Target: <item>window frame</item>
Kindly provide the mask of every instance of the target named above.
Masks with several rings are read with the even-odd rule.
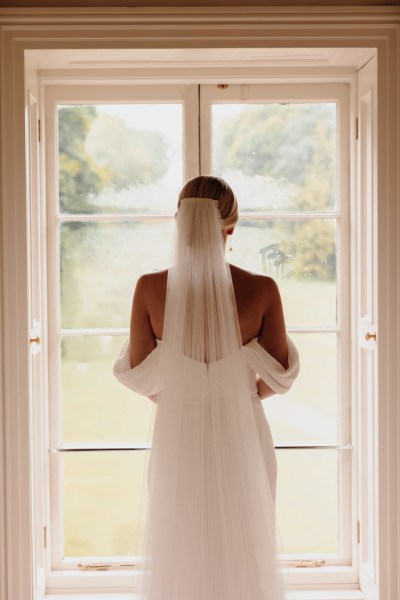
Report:
[[[49,354],[48,365],[48,379],[49,399],[48,404],[49,424],[49,511],[48,520],[51,524],[50,537],[51,542],[50,569],[56,571],[76,570],[76,560],[62,558],[62,520],[56,518],[62,505],[62,489],[60,452],[76,451],[80,444],[62,444],[62,434],[60,425],[62,421],[60,341],[62,335],[127,335],[128,329],[105,328],[99,329],[76,328],[65,333],[61,326],[59,298],[60,288],[59,224],[65,222],[126,222],[162,220],[173,220],[173,214],[82,214],[60,214],[58,205],[57,154],[58,143],[57,132],[57,105],[103,104],[182,103],[182,148],[189,148],[192,140],[196,140],[198,132],[195,126],[197,119],[197,86],[184,84],[172,86],[148,85],[139,86],[125,83],[119,86],[100,85],[74,86],[60,84],[47,87],[45,91],[46,184],[47,242],[47,269],[48,343]],[[183,178],[191,178],[197,163],[187,151],[187,160],[183,160]],[[92,444],[97,448],[116,450],[119,444]],[[106,557],[100,562],[109,562],[118,566],[120,562],[114,557]],[[95,557],[88,557],[90,562],[98,562]],[[137,446],[137,450],[143,449]]]
[[[284,560],[311,560],[319,558],[325,561],[325,567],[347,566],[352,564],[355,548],[354,540],[355,516],[352,510],[352,490],[356,474],[352,468],[352,450],[351,418],[352,406],[351,381],[351,283],[350,222],[350,172],[348,166],[350,162],[350,91],[348,83],[280,83],[232,84],[228,86],[205,85],[200,87],[201,167],[202,173],[212,173],[213,166],[212,147],[212,105],[228,103],[236,104],[279,103],[318,103],[331,102],[336,104],[337,154],[336,158],[337,204],[335,211],[316,211],[304,213],[299,211],[286,211],[282,213],[271,211],[259,211],[255,213],[240,210],[240,218],[267,220],[280,220],[328,218],[334,218],[336,223],[337,273],[337,323],[335,327],[287,327],[288,333],[322,333],[337,332],[338,420],[338,445],[342,450],[338,449],[339,525],[339,540],[338,555],[324,554],[285,555]],[[305,444],[305,447],[313,448],[319,444]]]
[[[105,83],[96,80],[87,84],[67,85],[58,77],[56,82],[43,86],[45,105],[46,173],[47,219],[49,224],[58,219],[56,211],[57,183],[53,175],[56,171],[55,157],[56,141],[56,105],[60,104],[156,102],[183,101],[178,96],[183,94],[188,102],[184,104],[183,117],[185,179],[195,176],[201,169],[205,172],[211,172],[211,165],[204,162],[205,147],[211,142],[208,138],[203,94],[198,91],[217,87],[190,82],[186,84],[132,84],[129,80],[111,87]],[[48,577],[56,584],[61,579],[73,587],[77,585],[83,589],[95,583],[101,587],[110,580],[119,588],[133,575],[122,569],[118,571],[112,569],[106,573],[96,572],[86,573],[72,568],[73,559],[62,559],[60,555],[60,526],[56,531],[55,508],[60,502],[60,482],[55,460],[50,460],[51,506],[47,521],[51,523],[51,538]],[[349,163],[350,105],[349,101],[351,82],[338,82],[336,77],[333,83],[306,82],[291,84],[269,84],[257,82],[256,88],[269,87],[269,99],[280,99],[334,101],[341,106],[340,128],[342,136],[346,141],[339,166],[343,169]],[[47,245],[48,251],[48,289],[57,289],[57,297],[48,298],[49,374],[54,374],[49,384],[49,398],[59,397],[60,365],[57,359],[59,354],[54,329],[59,320],[56,304],[59,296],[59,271],[57,255],[52,249],[58,248],[57,227],[48,227]],[[331,555],[318,556],[327,562],[324,567],[301,569],[283,567],[293,584],[300,585],[311,581],[325,583],[332,580],[332,572],[336,583],[354,582],[352,555],[354,559],[354,540],[345,538],[345,551],[339,563],[333,564]],[[347,486],[348,494],[339,502],[339,507],[351,507],[351,490],[352,486],[349,451],[338,451],[342,465],[341,471]],[[346,178],[340,178],[343,188],[338,196],[345,199],[345,213],[341,218],[347,233],[349,229],[349,183],[347,174]],[[57,448],[61,437],[56,426],[60,421],[50,404],[50,448]],[[343,367],[342,388],[346,387],[348,402],[346,408],[349,414],[349,400],[350,362],[341,361]],[[61,220],[110,221],[117,219],[104,215],[68,216]],[[136,215],[132,217],[123,214],[120,220],[127,220],[163,218],[170,219],[169,215]],[[341,444],[350,443],[349,421],[342,432]],[[108,328],[95,333],[124,335],[129,332]],[[350,321],[350,289],[348,285],[347,311],[342,311]],[[351,255],[343,250],[349,250],[348,234],[339,256]],[[199,159],[195,158],[190,150],[194,142],[199,149]],[[195,125],[201,113],[203,128],[197,129]],[[350,269],[347,263],[344,273],[349,281]],[[302,555],[301,560],[313,559],[315,555]],[[343,270],[343,265],[337,264],[338,273]],[[110,562],[116,562],[116,569],[119,563],[110,556]],[[139,575],[134,570],[133,581]],[[199,97],[203,99],[200,104],[196,101]],[[345,333],[347,341],[350,333]],[[339,276],[337,291],[339,295]]]

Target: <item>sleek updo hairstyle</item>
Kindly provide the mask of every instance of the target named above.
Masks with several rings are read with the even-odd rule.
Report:
[[[187,182],[182,189],[179,195],[178,204],[179,209],[181,201],[186,198],[205,198],[212,199],[217,201],[222,224],[222,229],[226,231],[234,227],[238,219],[238,206],[236,197],[230,186],[221,178],[209,175],[207,176],[199,176],[192,179]]]

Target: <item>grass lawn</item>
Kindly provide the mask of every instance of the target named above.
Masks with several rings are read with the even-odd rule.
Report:
[[[110,452],[63,455],[64,477],[63,486],[65,555],[130,555],[139,552],[146,506],[139,505],[140,497],[146,499],[146,475],[148,451],[137,452]],[[125,338],[99,337],[68,339],[62,373],[63,421],[64,441],[69,442],[142,442],[151,440],[155,407],[150,401],[121,386],[112,375],[112,364]],[[278,522],[285,552],[335,552],[337,545],[337,451],[278,450],[278,495],[277,502]],[[334,379],[335,367],[326,360],[316,372],[314,364],[322,349],[332,347],[331,335],[315,335],[315,345],[312,336],[297,334],[295,341],[300,350],[303,373],[289,395],[264,399],[263,406],[276,441],[311,439],[320,439],[318,424],[325,418],[336,424],[335,389],[326,390],[326,381]],[[304,418],[293,418],[293,406],[297,406]],[[315,432],[313,427],[312,417],[316,419]],[[90,349],[93,344],[98,352]]]
[[[148,452],[122,452],[81,453],[55,458],[63,461],[63,492],[64,548],[66,556],[130,555],[139,552],[146,508],[146,476]],[[151,440],[155,405],[118,384],[112,374],[112,365],[125,339],[119,335],[63,338],[62,371],[62,398],[63,438],[65,442],[142,442]],[[140,264],[140,273],[169,262],[171,225],[154,225],[149,237],[149,226],[127,225],[121,242],[121,230],[114,226],[88,228],[84,243],[75,239],[89,253],[91,243],[97,253],[70,266],[71,282],[65,282],[63,306],[67,319],[64,325],[74,327],[128,327],[131,296],[139,270],[136,252],[138,246],[149,264]],[[277,507],[279,527],[285,552],[335,552],[337,548],[337,451],[280,450],[278,454],[278,490]],[[329,333],[291,333],[300,353],[301,373],[289,394],[267,399],[262,403],[275,441],[335,440],[337,424],[337,358],[336,335]],[[336,285],[331,282],[287,279],[277,279],[283,301],[287,328],[315,325],[333,325],[336,320]],[[228,260],[255,271],[260,271],[259,249],[271,241],[263,228],[241,226],[233,237],[234,251]],[[159,240],[155,253],[154,238]],[[96,235],[102,237],[99,245]]]

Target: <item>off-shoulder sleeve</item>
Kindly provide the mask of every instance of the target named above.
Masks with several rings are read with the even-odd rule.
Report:
[[[142,395],[150,397],[154,396],[153,400],[157,402],[155,397],[160,391],[159,364],[160,360],[160,346],[156,347],[140,364],[131,369],[130,354],[130,339],[128,337],[123,346],[118,357],[113,366],[113,373],[120,383],[132,390]]]
[[[261,378],[266,384],[278,394],[282,394],[288,391],[291,387],[299,372],[300,365],[298,352],[295,345],[289,336],[287,336],[288,352],[288,361],[289,365],[287,370],[270,354],[259,344],[256,338],[252,339],[248,344],[242,346],[241,350],[245,357],[246,361],[249,365]]]

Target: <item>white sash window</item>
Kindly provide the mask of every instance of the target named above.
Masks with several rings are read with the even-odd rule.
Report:
[[[308,565],[307,578],[313,574],[316,581],[346,581],[352,562],[356,514],[352,512],[353,442],[351,431],[350,264],[349,150],[350,146],[349,85],[344,83],[154,86],[49,85],[45,87],[45,114],[49,369],[49,427],[51,555],[52,571],[94,571],[101,582],[100,567],[123,577],[138,562],[146,507],[141,506],[152,430],[152,404],[118,385],[112,375],[112,364],[128,331],[130,305],[135,282],[141,273],[169,265],[177,195],[183,181],[197,174],[213,173],[228,179],[239,198],[240,219],[233,238],[234,251],[226,255],[234,264],[275,277],[281,290],[288,329],[300,350],[302,371],[290,393],[262,402],[276,443],[279,467],[277,510],[282,541],[281,562],[293,581],[301,584],[305,571],[295,567]]]

